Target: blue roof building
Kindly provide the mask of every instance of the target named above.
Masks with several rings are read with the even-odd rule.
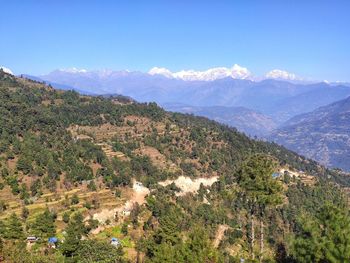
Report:
[[[274,178],[278,178],[282,175],[280,173],[276,172],[272,174],[272,177]]]
[[[49,243],[57,243],[58,242],[58,238],[54,237],[50,237],[48,240]]]
[[[117,247],[121,245],[119,244],[121,244],[119,239],[114,237],[112,237],[111,240],[110,244]]]

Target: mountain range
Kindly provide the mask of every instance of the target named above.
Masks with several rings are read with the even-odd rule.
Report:
[[[209,106],[242,107],[257,111],[269,116],[279,125],[296,115],[311,111],[317,108],[350,96],[350,87],[342,84],[336,85],[324,82],[316,83],[292,82],[275,79],[267,79],[260,81],[245,79],[245,74],[241,73],[242,80],[228,76],[211,80],[186,80],[153,72],[152,74],[132,71],[113,71],[57,70],[38,77],[46,82],[63,85],[92,94],[122,94],[133,98],[141,102],[155,101],[160,104],[173,103],[182,103],[188,105],[205,107]]]
[[[350,225],[347,211],[340,216],[338,211],[345,211],[347,203],[341,187],[350,187],[350,177],[340,171],[326,168],[318,163],[274,143],[250,138],[235,129],[206,118],[166,111],[154,103],[140,103],[121,96],[90,96],[71,91],[58,90],[47,84],[12,75],[0,70],[0,242],[0,257],[3,262],[124,262],[240,262],[242,257],[249,258],[247,252],[251,242],[251,233],[259,233],[255,238],[265,249],[255,253],[264,254],[265,262],[309,262],[308,260],[296,261],[288,256],[279,257],[281,248],[299,255],[304,252],[305,248],[294,248],[291,244],[296,242],[302,215],[314,226],[318,226],[325,221],[316,221],[320,215],[332,220],[324,232],[332,234],[330,239],[340,235],[349,237],[350,229],[332,226]],[[244,108],[207,107],[188,110],[197,114],[207,113],[220,116],[222,110],[241,113],[235,115],[222,115],[238,124],[239,117],[250,116],[250,122],[257,122],[256,113]],[[334,209],[324,215],[323,206],[334,205]],[[337,245],[348,244],[348,239],[342,239]],[[311,235],[305,235],[306,230],[300,233],[308,240]]]
[[[299,115],[291,119],[280,128],[275,131],[270,135],[270,139],[308,157],[316,160],[328,166],[341,168],[350,171],[350,97],[345,99],[317,109],[309,113]]]
[[[347,98],[350,94],[350,87],[348,83],[306,82],[289,73],[276,71],[270,73],[271,79],[256,80],[251,77],[251,73],[246,69],[235,66],[231,69],[217,68],[202,72],[196,71],[180,71],[175,73],[163,68],[154,68],[146,73],[134,71],[111,71],[107,70],[99,71],[91,71],[74,69],[70,70],[57,70],[45,75],[36,77],[26,76],[36,80],[42,80],[60,89],[74,89],[81,93],[92,95],[122,94],[141,102],[155,101],[169,111],[175,111],[207,117],[233,127],[251,136],[256,136],[273,140],[289,148],[332,167],[339,167],[349,171],[347,152],[347,136],[339,137],[338,134],[344,134],[345,130],[341,126],[339,131],[335,131],[337,124],[327,122],[324,126],[321,135],[313,133],[319,123],[326,120],[322,119],[308,123],[304,116],[308,113],[315,118],[321,112],[325,112],[328,108],[319,108]],[[325,133],[329,137],[325,142]],[[335,114],[334,110],[329,114]]]

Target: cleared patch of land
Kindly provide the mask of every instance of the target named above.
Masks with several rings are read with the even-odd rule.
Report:
[[[189,177],[181,176],[174,180],[166,180],[162,182],[159,182],[160,185],[165,186],[169,185],[173,183],[178,187],[182,190],[181,191],[178,195],[184,195],[188,193],[196,193],[199,189],[201,184],[203,184],[203,186],[210,186],[218,180],[218,176],[211,177],[207,178],[197,178],[193,179]]]

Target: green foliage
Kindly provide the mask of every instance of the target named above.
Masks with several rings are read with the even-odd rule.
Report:
[[[300,262],[350,262],[350,219],[348,210],[343,207],[336,207],[328,203],[321,208],[316,214],[315,218],[305,215],[300,218],[297,231],[291,245],[293,256]]]
[[[275,205],[281,202],[281,195],[282,187],[280,183],[271,176],[275,172],[276,166],[276,162],[269,157],[264,155],[255,155],[250,158],[243,164],[241,168],[237,173],[237,181],[239,185],[244,191],[245,195],[249,202],[259,206]]]
[[[9,243],[5,244],[3,250],[3,254],[5,262],[32,263],[36,262],[45,263],[51,263],[53,262],[58,263],[62,263],[66,262],[63,256],[59,252],[55,251],[49,251],[45,250],[45,252],[38,250],[34,250],[28,251],[26,248],[26,242],[22,242],[13,243],[9,244]]]
[[[82,236],[86,234],[86,228],[83,222],[83,217],[81,213],[75,213],[71,218],[67,227],[66,230],[65,242],[60,246],[60,250],[61,250],[63,255],[67,257],[72,257],[79,247],[81,240]]]
[[[7,210],[8,206],[5,202],[4,200],[0,200],[0,213],[6,210]]]
[[[30,187],[31,194],[32,196],[36,196],[36,195],[41,193],[41,189],[42,185],[40,179],[35,179],[37,180],[33,181]]]
[[[89,190],[94,191],[98,190],[97,189],[95,182],[92,180],[91,180],[88,185],[89,186],[87,186]]]
[[[70,219],[70,213],[69,212],[65,212],[64,214],[63,212],[62,218],[63,222],[68,223]]]
[[[73,196],[71,198],[71,204],[73,205],[78,204],[80,200],[79,199],[78,195],[77,194],[73,194]]]
[[[88,224],[86,228],[87,228],[86,232],[88,232],[92,230],[97,228],[99,225],[99,221],[95,219],[91,218],[88,220]]]
[[[13,212],[7,221],[6,228],[4,235],[6,239],[23,239],[24,237],[24,233],[23,229],[22,224],[18,216],[14,213]]]
[[[74,257],[77,263],[107,263],[124,262],[122,257],[123,253],[121,248],[117,248],[111,245],[105,241],[93,240],[83,240],[79,245],[77,249],[74,253]]]
[[[46,242],[49,237],[55,236],[56,232],[55,222],[55,218],[53,214],[47,209],[43,212],[44,213],[39,214],[35,219],[34,223],[31,226],[31,231],[35,236],[39,237]]]
[[[222,256],[213,248],[211,243],[205,230],[201,227],[196,226],[190,233],[186,241],[179,240],[175,243],[169,242],[166,241],[157,246],[152,245],[152,243],[148,243],[148,250],[147,252],[151,260],[150,262],[160,262],[189,263],[212,262],[222,262]]]
[[[146,206],[135,206],[121,226],[122,237],[136,242],[141,232],[142,238],[136,249],[145,253],[145,262],[235,262],[236,259],[223,254],[230,250],[232,245],[245,255],[248,249],[246,241],[251,240],[252,230],[257,230],[258,226],[252,227],[253,219],[261,222],[262,231],[257,235],[269,249],[264,258],[268,263],[275,249],[277,262],[287,262],[289,252],[301,262],[348,262],[348,213],[341,190],[327,182],[329,178],[343,185],[349,185],[350,179],[338,172],[328,170],[316,163],[275,144],[251,139],[236,130],[206,119],[175,113],[167,113],[154,103],[115,103],[116,98],[82,96],[73,91],[56,91],[45,85],[11,76],[0,71],[0,190],[7,190],[9,185],[12,193],[22,199],[24,204],[34,201],[45,191],[56,192],[56,184],[69,189],[73,186],[86,185],[91,192],[105,186],[111,187],[119,201],[121,194],[119,188],[130,186],[134,178],[153,190],[148,197]],[[122,256],[119,250],[102,241],[81,239],[99,223],[91,219],[84,223],[82,214],[76,213],[74,208],[80,207],[78,195],[73,195],[70,201],[67,195],[64,206],[71,211],[63,213],[62,218],[67,225],[63,237],[65,241],[54,254],[39,247],[29,252],[18,241],[25,237],[20,218],[13,214],[0,228],[0,238],[4,238],[7,262],[113,262],[120,260]],[[95,134],[91,132],[92,141],[78,139],[69,131],[71,127],[88,126],[95,128],[110,125],[123,128],[110,141],[102,140],[125,154],[126,158],[107,158]],[[181,173],[190,177],[218,175],[220,179],[210,187],[201,186],[198,192],[179,196],[179,188],[174,184],[164,187],[159,186],[157,182],[178,177]],[[35,217],[31,214],[26,223],[26,234],[36,234],[44,239],[55,234],[55,216],[47,210]],[[284,175],[284,190],[280,181],[271,176],[281,165],[289,166],[293,170],[302,170],[325,180],[309,187]],[[154,160],[141,152],[143,146],[155,147],[166,161],[164,165],[156,166]],[[228,226],[219,249],[211,247],[219,225]],[[143,127],[136,121],[126,121],[125,116],[147,117],[147,124]],[[100,202],[97,197],[83,206],[93,209],[99,208]],[[12,202],[0,200],[0,214],[4,212]],[[287,246],[287,234],[293,235],[293,241]],[[23,209],[22,218],[27,219],[29,210]],[[97,163],[99,168],[95,176],[92,169]],[[28,179],[32,182],[29,188],[24,184]],[[12,246],[7,239],[18,240]],[[323,208],[326,201],[330,202],[329,208]],[[129,231],[128,224],[136,228]]]
[[[27,219],[29,215],[29,209],[27,207],[23,206],[21,215],[23,219]]]
[[[121,228],[121,233],[125,235],[129,234],[128,233],[128,224],[127,223],[123,223],[122,227]]]

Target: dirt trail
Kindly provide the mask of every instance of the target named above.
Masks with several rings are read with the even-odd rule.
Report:
[[[213,245],[217,248],[219,245],[224,236],[225,231],[230,227],[226,225],[219,225],[216,235]]]

